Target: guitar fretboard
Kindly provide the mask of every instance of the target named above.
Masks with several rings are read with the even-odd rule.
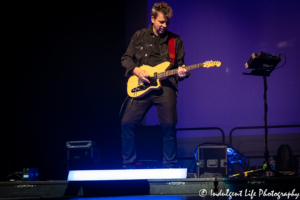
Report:
[[[157,78],[159,79],[167,77],[178,73],[178,69],[172,69],[174,70],[170,70],[160,73],[157,74]],[[203,67],[203,63],[198,63],[200,64],[196,64],[184,67],[188,70],[191,70]]]

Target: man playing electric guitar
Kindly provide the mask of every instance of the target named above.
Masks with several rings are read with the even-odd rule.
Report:
[[[122,141],[123,168],[135,168],[136,155],[135,146],[135,132],[136,126],[142,119],[151,106],[155,105],[157,108],[158,119],[163,129],[163,166],[169,168],[176,167],[177,161],[177,149],[176,131],[175,126],[177,122],[177,111],[176,106],[177,100],[178,82],[184,79],[190,73],[185,69],[184,58],[184,50],[183,43],[180,37],[172,33],[167,30],[172,13],[172,9],[165,3],[155,3],[151,11],[151,24],[149,28],[140,30],[135,33],[132,38],[129,46],[126,52],[122,57],[122,64],[126,69],[125,76],[136,76],[145,83],[150,83],[149,79],[149,75],[146,70],[139,68],[141,65],[155,66],[167,61],[173,63],[172,69],[178,68],[178,74],[166,77],[161,83],[161,88],[157,90],[153,90],[141,97],[135,98],[129,101],[125,110],[121,123],[122,131],[121,135]]]

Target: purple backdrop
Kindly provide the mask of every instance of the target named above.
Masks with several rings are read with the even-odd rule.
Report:
[[[192,75],[186,80],[179,84],[178,111],[178,121],[177,128],[202,127],[221,127],[227,136],[231,129],[237,126],[260,126],[264,125],[263,119],[264,113],[263,88],[263,77],[248,76],[241,74],[252,70],[245,70],[245,64],[249,59],[252,53],[258,53],[262,51],[275,55],[282,53],[286,55],[287,61],[285,66],[272,72],[271,76],[267,79],[269,88],[267,92],[268,112],[268,125],[285,125],[300,124],[300,110],[299,106],[300,98],[299,60],[300,54],[299,47],[300,23],[300,16],[298,12],[300,1],[203,1],[193,0],[187,1],[175,0],[164,0],[172,7],[174,15],[171,20],[169,30],[181,36],[184,43],[186,55],[185,59],[186,65],[196,64],[209,60],[220,60],[223,65],[219,68],[202,68],[191,71]],[[147,125],[159,124],[155,106],[147,114]],[[199,136],[199,132],[179,132],[177,137],[194,137]],[[150,14],[151,8],[156,1],[148,0],[148,24],[150,24]],[[239,131],[239,134],[263,134],[263,130],[259,131]],[[201,132],[201,136],[219,136],[218,132],[213,131],[205,133]],[[284,132],[281,130],[271,129],[270,133]],[[287,130],[286,131],[299,133],[299,129]],[[278,66],[284,63],[283,57]]]

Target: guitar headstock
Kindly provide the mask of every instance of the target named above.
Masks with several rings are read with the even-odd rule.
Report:
[[[208,68],[216,66],[216,67],[220,67],[221,66],[221,62],[219,61],[207,61],[203,63],[203,67]]]

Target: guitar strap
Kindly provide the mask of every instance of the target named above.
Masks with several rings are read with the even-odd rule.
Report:
[[[170,33],[170,38],[168,42],[169,51],[169,55],[171,63],[174,65],[175,57],[175,35],[172,33]]]

